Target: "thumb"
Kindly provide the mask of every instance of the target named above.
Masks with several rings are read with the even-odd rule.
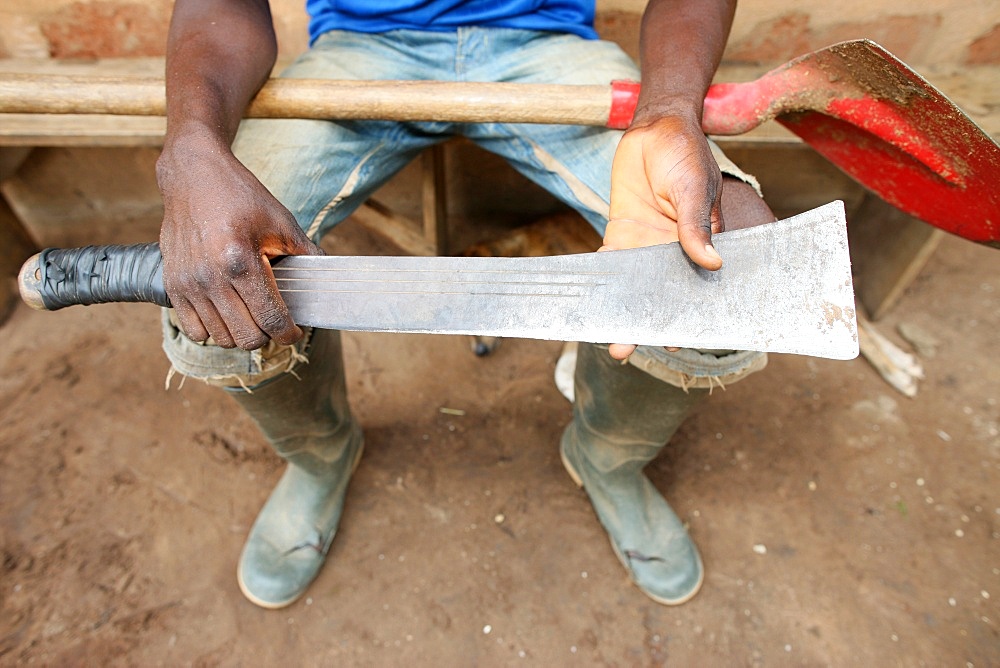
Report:
[[[713,271],[720,269],[724,262],[712,243],[712,232],[724,230],[720,198],[715,197],[706,201],[692,203],[691,198],[682,198],[677,207],[678,223],[678,239],[683,249],[690,259],[705,269]]]

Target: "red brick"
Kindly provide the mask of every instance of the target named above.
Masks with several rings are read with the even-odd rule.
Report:
[[[48,41],[51,56],[57,58],[82,58],[160,56],[164,54],[170,13],[168,2],[130,3],[96,1],[98,2],[78,2],[68,6],[41,24],[41,30]]]
[[[733,62],[768,62],[789,60],[790,55],[798,55],[808,50],[809,15],[801,12],[791,12],[772,20],[756,24],[747,37],[737,41],[731,41],[725,53],[725,60]]]
[[[808,13],[792,12],[778,18],[758,24],[747,37],[731,43],[725,55],[726,61],[760,63],[783,62],[800,55],[843,41],[864,38],[877,42],[905,61],[919,53],[921,47],[929,41],[940,26],[941,17],[935,14],[903,16],[886,16],[864,21],[844,22],[815,28],[811,25]]]

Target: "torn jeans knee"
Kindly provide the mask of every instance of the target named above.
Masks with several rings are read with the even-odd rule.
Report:
[[[738,166],[726,155],[718,144],[711,139],[708,141],[711,152],[720,169],[721,173],[735,178],[746,183],[752,187],[759,197],[763,197],[761,187],[757,179],[752,175],[744,171]]]
[[[306,351],[312,335],[312,329],[303,327],[305,334],[301,340],[292,345],[281,345],[272,340],[259,350],[225,349],[210,342],[204,343],[193,342],[181,330],[172,309],[163,309],[161,319],[163,334],[163,349],[172,365],[165,381],[168,390],[172,379],[178,372],[185,378],[190,377],[219,387],[240,387],[248,391],[255,386],[285,373],[295,373],[294,368],[299,364],[308,362]]]
[[[706,389],[710,391],[717,386],[723,389],[728,385],[739,381],[747,376],[764,368],[767,363],[767,353],[752,351],[728,351],[684,349],[672,352],[659,347],[647,346],[639,346],[629,358],[628,362],[656,378],[686,391],[691,388]]]

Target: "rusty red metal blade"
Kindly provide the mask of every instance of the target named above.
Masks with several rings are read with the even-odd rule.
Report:
[[[772,118],[777,120],[855,180],[901,210],[945,230],[971,240],[997,245],[1000,239],[1000,147],[956,105],[930,83],[878,44],[865,39],[832,46],[795,59],[752,82],[714,85],[706,98],[704,128],[710,134],[728,135],[741,134]]]

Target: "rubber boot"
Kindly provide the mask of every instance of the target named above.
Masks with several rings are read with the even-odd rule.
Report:
[[[249,391],[230,389],[230,393],[254,420],[274,448],[288,463],[288,467],[259,514],[251,530],[240,559],[237,576],[240,588],[248,599],[261,607],[275,609],[289,605],[302,595],[318,573],[330,548],[339,524],[349,480],[361,457],[363,442],[361,431],[352,417],[347,400],[339,331],[315,329],[306,352],[310,361],[295,367],[295,374],[287,373],[254,387]]]
[[[694,405],[707,394],[706,390],[683,390],[663,382],[631,365],[623,365],[610,357],[607,350],[590,344],[580,344],[575,375],[574,419],[565,431],[561,441],[562,461],[573,480],[585,489],[618,557],[637,586],[652,599],[665,605],[679,605],[694,596],[702,584],[704,571],[701,559],[683,524],[643,472],[643,468],[659,453]]]

